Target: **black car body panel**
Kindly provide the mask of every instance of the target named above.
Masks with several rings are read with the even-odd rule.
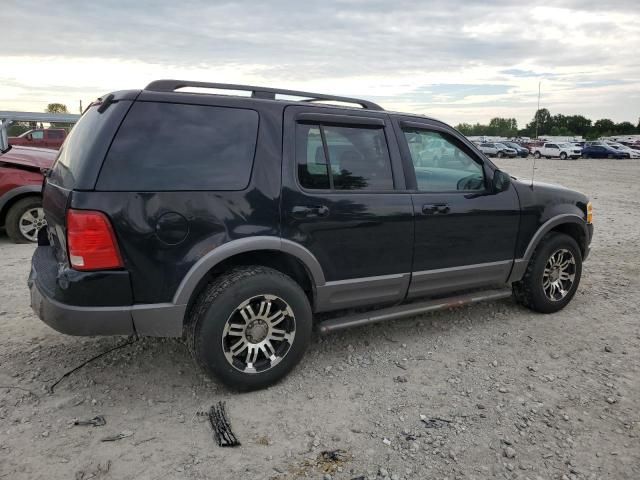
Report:
[[[34,256],[30,281],[34,308],[44,320],[58,330],[73,334],[136,333],[163,336],[180,336],[187,309],[207,281],[232,265],[257,263],[280,269],[297,280],[308,294],[315,312],[398,303],[416,298],[445,295],[464,290],[517,281],[545,230],[571,224],[585,232],[582,243],[586,255],[592,231],[586,222],[586,196],[560,187],[515,181],[496,188],[497,167],[460,133],[439,121],[415,115],[397,114],[373,108],[354,109],[287,100],[145,90],[117,92],[89,108],[70,134],[44,190],[44,208],[50,225]],[[68,210],[103,212],[111,224],[124,266],[113,270],[79,272],[70,266],[66,235]],[[251,165],[244,179],[229,174],[227,187],[207,187],[207,183],[221,181],[217,176],[184,171],[196,162],[198,155],[219,154],[216,145],[201,149],[198,139],[204,130],[202,144],[219,141],[225,156]],[[202,115],[224,115],[229,112],[229,118],[253,118],[244,137],[220,123],[209,124]],[[139,114],[150,106],[154,112],[191,112],[182,119]],[[255,129],[253,155],[247,159],[251,134]],[[431,181],[440,186],[437,192],[423,188]],[[171,137],[172,125],[186,137]],[[180,177],[198,185],[185,188]],[[424,161],[437,152],[438,158],[425,165]],[[221,163],[231,172],[235,161]],[[181,157],[178,143],[190,152]],[[137,173],[127,178],[127,164]],[[155,167],[144,168],[144,161],[156,162]],[[79,326],[82,316],[94,319]]]

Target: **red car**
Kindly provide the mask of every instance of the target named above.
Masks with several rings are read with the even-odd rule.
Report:
[[[16,146],[26,146],[55,149],[59,149],[67,135],[67,131],[62,128],[51,128],[47,129],[36,129],[30,130],[16,137],[9,137],[7,142],[11,145]]]
[[[51,168],[58,152],[50,149],[14,146],[6,153],[0,155],[0,227],[4,226],[9,237],[16,243],[25,243],[37,241],[37,231],[46,224],[43,211],[41,194],[43,179],[41,168]]]

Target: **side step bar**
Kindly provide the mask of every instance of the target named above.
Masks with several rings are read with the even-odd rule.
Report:
[[[327,334],[338,330],[370,324],[384,321],[414,316],[423,313],[427,312],[447,309],[477,302],[502,299],[510,297],[512,293],[511,289],[507,289],[480,291],[468,294],[401,305],[346,316],[323,321],[318,326],[318,331],[322,334]]]

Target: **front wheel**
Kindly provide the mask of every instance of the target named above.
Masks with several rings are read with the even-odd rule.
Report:
[[[191,310],[187,330],[187,342],[194,359],[206,373],[232,388],[245,391],[263,388],[275,383],[292,370],[302,357],[310,341],[312,330],[312,313],[306,294],[294,280],[278,271],[260,266],[249,266],[237,268],[219,277],[207,286]]]
[[[534,156],[536,159],[540,159],[541,158],[541,154],[540,152],[536,152],[535,151]]]
[[[543,313],[553,313],[560,310],[566,306],[574,296],[580,282],[582,269],[582,256],[581,251],[575,239],[565,234],[557,232],[551,232],[544,237],[531,259],[522,280],[513,284],[513,290],[516,300],[520,303],[535,311]]]
[[[504,154],[502,151],[500,151],[497,153],[497,157],[499,158],[503,158]]]
[[[563,152],[560,155],[560,159],[562,160],[566,160],[567,158],[567,154]]]

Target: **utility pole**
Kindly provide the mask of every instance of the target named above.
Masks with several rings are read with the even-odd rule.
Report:
[[[535,138],[537,141],[538,137],[539,115],[540,106],[541,86],[541,79],[539,82],[538,100],[537,109],[535,116],[536,120],[536,127]],[[530,188],[533,189],[534,185],[535,170],[536,158],[534,154],[532,165],[532,172]]]
[[[540,104],[541,88],[541,81],[540,79],[539,84],[538,101],[537,105],[536,116],[536,129],[535,136],[536,140],[538,139],[538,135],[539,117]]]

